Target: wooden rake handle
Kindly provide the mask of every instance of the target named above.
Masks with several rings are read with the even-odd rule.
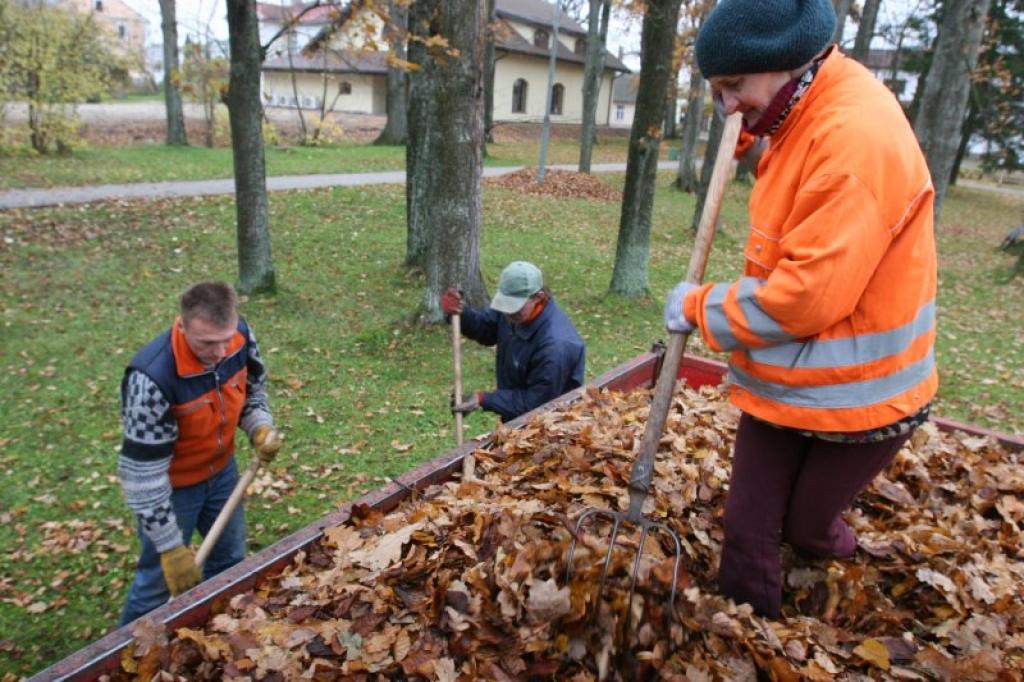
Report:
[[[453,389],[455,405],[462,403],[461,333],[461,316],[458,312],[451,316],[453,355],[453,362],[454,384]],[[475,457],[471,454],[465,454],[463,458],[463,480],[471,480],[475,478]],[[456,445],[460,446],[464,443],[463,424],[464,415],[460,412],[455,412]]]
[[[263,463],[254,451],[249,466],[237,483],[229,498],[206,535],[195,556],[195,562],[197,566],[202,567],[222,533],[228,522],[244,496],[247,489],[255,477]]]
[[[640,516],[640,510],[653,478],[654,460],[664,429],[685,347],[690,334],[671,332],[669,338],[660,374],[657,379],[655,391],[638,456],[633,468],[629,485],[630,495],[630,515]],[[685,281],[698,284],[702,281],[711,250],[723,196],[740,129],[741,115],[736,113],[727,118],[716,157]]]

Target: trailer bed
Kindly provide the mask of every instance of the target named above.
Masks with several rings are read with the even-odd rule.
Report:
[[[460,471],[463,456],[490,442],[486,439],[465,444],[407,472],[393,482],[354,501],[257,553],[170,603],[150,613],[148,617],[173,629],[198,626],[236,594],[249,590],[262,578],[273,575],[290,563],[296,554],[321,538],[324,530],[342,524],[349,519],[353,506],[362,505],[385,512],[392,510],[413,492],[454,477]],[[92,680],[118,669],[123,651],[132,640],[132,624],[118,629],[34,676],[32,680]],[[622,392],[651,385],[657,375],[662,355],[655,351],[640,355],[596,379],[591,385]],[[698,358],[685,358],[679,374],[692,387],[721,383],[726,371],[725,364]],[[978,436],[990,436],[1009,451],[1024,451],[1024,439],[953,421],[935,418],[933,422],[943,431],[959,430]],[[555,405],[578,398],[584,389],[578,389],[510,423],[510,428],[522,424],[535,415],[552,409]]]

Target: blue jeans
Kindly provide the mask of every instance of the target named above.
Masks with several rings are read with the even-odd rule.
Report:
[[[171,499],[184,542],[188,544],[195,530],[205,537],[233,490],[240,477],[233,457],[222,470],[205,481],[190,486],[173,489]],[[118,625],[124,625],[166,603],[171,596],[166,584],[156,548],[143,532],[140,525],[138,531],[142,547],[134,580],[129,592]],[[243,506],[239,504],[211,552],[203,568],[203,580],[207,579],[240,562],[245,556],[245,526]]]

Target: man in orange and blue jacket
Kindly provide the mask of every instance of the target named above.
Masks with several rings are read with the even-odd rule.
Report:
[[[937,264],[933,225],[933,188],[924,156],[897,100],[871,73],[830,44],[836,20],[830,0],[721,0],[702,27],[695,46],[701,73],[709,80],[717,106],[727,114],[740,113],[747,133],[768,139],[749,201],[749,227],[743,276],[738,281],[698,285],[682,282],[667,297],[664,316],[668,329],[684,333],[697,327],[711,350],[729,352],[729,396],[741,412],[724,520],[725,532],[719,575],[719,591],[771,618],[782,613],[780,543],[814,555],[844,557],[856,552],[856,537],[840,514],[893,458],[927,414],[938,384],[935,361]]]
[[[127,505],[138,517],[141,552],[135,576],[119,621],[125,625],[200,582],[200,571],[188,546],[194,530],[205,536],[233,491],[239,477],[234,457],[236,428],[242,427],[263,462],[271,461],[281,445],[267,402],[267,373],[251,328],[237,315],[238,297],[232,286],[219,282],[201,282],[190,287],[181,298],[180,315],[172,327],[147,344],[130,362],[121,384],[122,417],[124,436],[119,462],[119,473]],[[203,566],[204,580],[243,560],[245,552],[245,522],[241,504],[232,515]]]

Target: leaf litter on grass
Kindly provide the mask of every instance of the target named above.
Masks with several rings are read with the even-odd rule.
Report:
[[[785,617],[774,622],[715,594],[715,574],[722,541],[721,520],[738,413],[715,388],[690,389],[679,387],[656,463],[656,476],[646,512],[672,526],[683,540],[685,572],[676,604],[667,604],[673,564],[671,551],[649,538],[633,604],[625,604],[636,539],[628,536],[614,552],[606,593],[598,600],[594,587],[607,546],[606,528],[585,528],[574,561],[573,581],[564,583],[566,553],[574,520],[585,507],[625,508],[627,481],[649,408],[650,391],[621,394],[593,389],[574,404],[536,416],[519,429],[500,429],[491,444],[475,451],[479,484],[454,480],[429,487],[388,514],[356,504],[347,523],[329,529],[277,575],[238,595],[201,627],[169,633],[152,622],[142,621],[114,679],[132,679],[141,670],[165,679],[489,679],[753,679],[759,673],[778,680],[881,679],[1021,680],[1024,663],[1024,563],[1020,555],[1024,514],[1021,454],[1006,452],[992,440],[960,433],[946,435],[927,423],[846,515],[861,539],[861,550],[849,560],[808,559],[784,553]],[[633,609],[634,633],[627,643],[622,633],[625,609]]]
[[[485,187],[501,188],[525,194],[563,198],[582,198],[618,201],[622,201],[622,191],[614,188],[592,175],[563,170],[547,169],[543,183],[538,182],[536,168],[524,168],[518,171],[487,179],[484,182]]]

